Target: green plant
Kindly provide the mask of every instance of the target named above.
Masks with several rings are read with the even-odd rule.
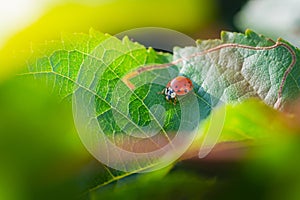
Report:
[[[281,39],[276,42],[248,30],[245,34],[225,32],[221,33],[221,40],[198,41],[196,47],[175,48],[173,58],[171,54],[157,52],[152,49],[148,49],[125,38],[121,41],[112,36],[91,30],[89,34],[72,34],[63,36],[61,42],[54,42],[46,46],[36,48],[35,53],[29,61],[25,71],[18,73],[22,81],[31,77],[38,81],[46,84],[57,97],[66,102],[73,100],[73,108],[81,108],[80,103],[89,103],[93,105],[95,114],[86,120],[81,126],[90,139],[83,142],[88,146],[101,142],[88,134],[94,117],[102,132],[112,141],[121,146],[132,145],[134,141],[138,151],[147,151],[147,146],[138,146],[142,140],[129,140],[127,135],[141,133],[148,135],[148,131],[160,129],[158,139],[165,141],[171,141],[178,129],[180,124],[184,124],[184,131],[196,131],[196,137],[185,158],[196,155],[200,145],[213,145],[206,140],[210,137],[209,126],[215,126],[216,122],[209,120],[212,112],[221,113],[226,111],[227,116],[220,134],[214,139],[217,144],[233,142],[249,142],[256,145],[269,140],[275,142],[280,149],[282,144],[278,145],[278,138],[282,138],[290,142],[290,137],[286,133],[294,133],[299,129],[290,128],[285,120],[292,120],[274,109],[283,110],[289,102],[295,100],[299,95],[300,72],[299,63],[299,49]],[[166,180],[166,184],[174,184],[174,188],[178,187],[174,181],[168,182],[177,172],[172,171],[170,176],[166,175],[170,169],[139,176],[133,181],[128,180],[128,184],[121,185],[120,180],[132,177],[136,173],[157,165],[160,160],[155,158],[151,160],[137,160],[123,165],[127,168],[135,170],[121,171],[109,168],[103,165],[90,174],[96,179],[92,184],[88,184],[86,192],[96,199],[103,196],[116,197],[120,195],[129,198],[138,198],[138,196],[130,196],[129,191],[138,189],[141,184],[146,184],[145,180],[149,181],[148,189],[162,180]],[[167,82],[179,74],[183,74],[193,80],[194,88],[192,96],[180,99],[182,103],[174,105],[165,101],[164,96],[156,94],[163,89]],[[211,191],[219,188],[222,182],[199,178],[194,180],[196,184],[201,183],[202,192],[199,196],[215,196]],[[118,181],[114,194],[107,193],[111,185]],[[73,116],[79,115],[79,119],[86,115],[79,109]],[[169,195],[174,192],[171,188],[160,195]],[[213,110],[220,101],[225,105]],[[192,180],[189,174],[185,174],[183,179]],[[191,187],[191,194],[199,189]],[[190,115],[182,115],[186,109]],[[162,105],[164,109],[154,106],[158,104]],[[129,74],[130,79],[123,79]],[[146,192],[142,196],[150,194]],[[138,70],[144,68],[143,72]],[[286,132],[284,137],[282,132]]]

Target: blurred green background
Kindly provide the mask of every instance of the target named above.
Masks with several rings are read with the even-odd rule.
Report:
[[[112,35],[131,29],[141,27],[162,27],[176,30],[186,34],[196,39],[217,38],[221,30],[235,30],[233,23],[233,16],[245,1],[231,0],[223,1],[219,0],[204,1],[206,0],[187,0],[183,2],[180,0],[145,0],[141,1],[135,0],[88,0],[84,1],[76,0],[56,0],[52,1],[48,0],[41,1],[33,0],[14,0],[3,2],[0,9],[0,17],[2,18],[0,38],[0,67],[0,81],[11,72],[14,73],[15,67],[20,66],[30,52],[30,48],[32,44],[59,39],[62,32],[82,32],[87,33],[91,27],[101,32],[108,33]],[[15,14],[17,17],[10,17]]]
[[[104,33],[115,34],[133,28],[153,26],[168,28],[182,32],[196,39],[218,38],[221,30],[236,31],[245,31],[236,28],[234,21],[236,15],[247,1],[231,0],[159,0],[105,0],[101,1],[91,0],[57,0],[51,1],[23,0],[0,1],[0,158],[0,200],[31,199],[66,199],[89,198],[80,195],[97,182],[97,176],[102,173],[103,167],[89,155],[81,143],[73,123],[71,102],[67,101],[61,102],[54,96],[49,94],[47,88],[41,85],[37,86],[32,80],[20,80],[15,75],[18,70],[25,66],[26,60],[32,52],[32,45],[60,39],[61,32],[88,32],[91,27]],[[181,162],[167,175],[163,179],[131,176],[124,181],[115,183],[101,191],[94,192],[90,199],[133,199],[154,197],[158,199],[172,198],[177,199],[283,199],[299,199],[300,175],[298,171],[300,160],[298,154],[300,150],[298,112],[294,113],[293,117],[279,112],[255,102],[236,108],[229,108],[228,127],[236,125],[236,113],[252,111],[253,115],[258,114],[262,119],[249,124],[249,116],[239,117],[242,129],[266,133],[272,136],[265,146],[227,149],[215,152],[205,160],[192,160]],[[269,128],[271,120],[275,128]]]

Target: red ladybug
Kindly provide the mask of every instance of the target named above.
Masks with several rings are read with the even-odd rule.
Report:
[[[190,79],[183,76],[179,76],[173,79],[169,82],[164,90],[164,93],[168,101],[174,100],[174,104],[176,104],[176,96],[182,96],[188,93],[193,89],[193,85],[191,80]]]

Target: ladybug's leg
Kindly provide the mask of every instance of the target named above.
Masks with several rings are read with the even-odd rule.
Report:
[[[176,105],[176,102],[177,98],[175,96],[173,104]]]
[[[165,94],[165,89],[166,91],[165,87],[162,91],[157,93],[158,94]]]

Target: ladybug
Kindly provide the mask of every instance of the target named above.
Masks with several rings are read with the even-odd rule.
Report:
[[[166,100],[170,101],[174,100],[174,106],[176,103],[176,97],[185,95],[190,92],[193,88],[193,86],[192,82],[189,78],[182,76],[177,76],[168,83],[165,89],[164,89],[162,93],[164,93],[166,98]]]

